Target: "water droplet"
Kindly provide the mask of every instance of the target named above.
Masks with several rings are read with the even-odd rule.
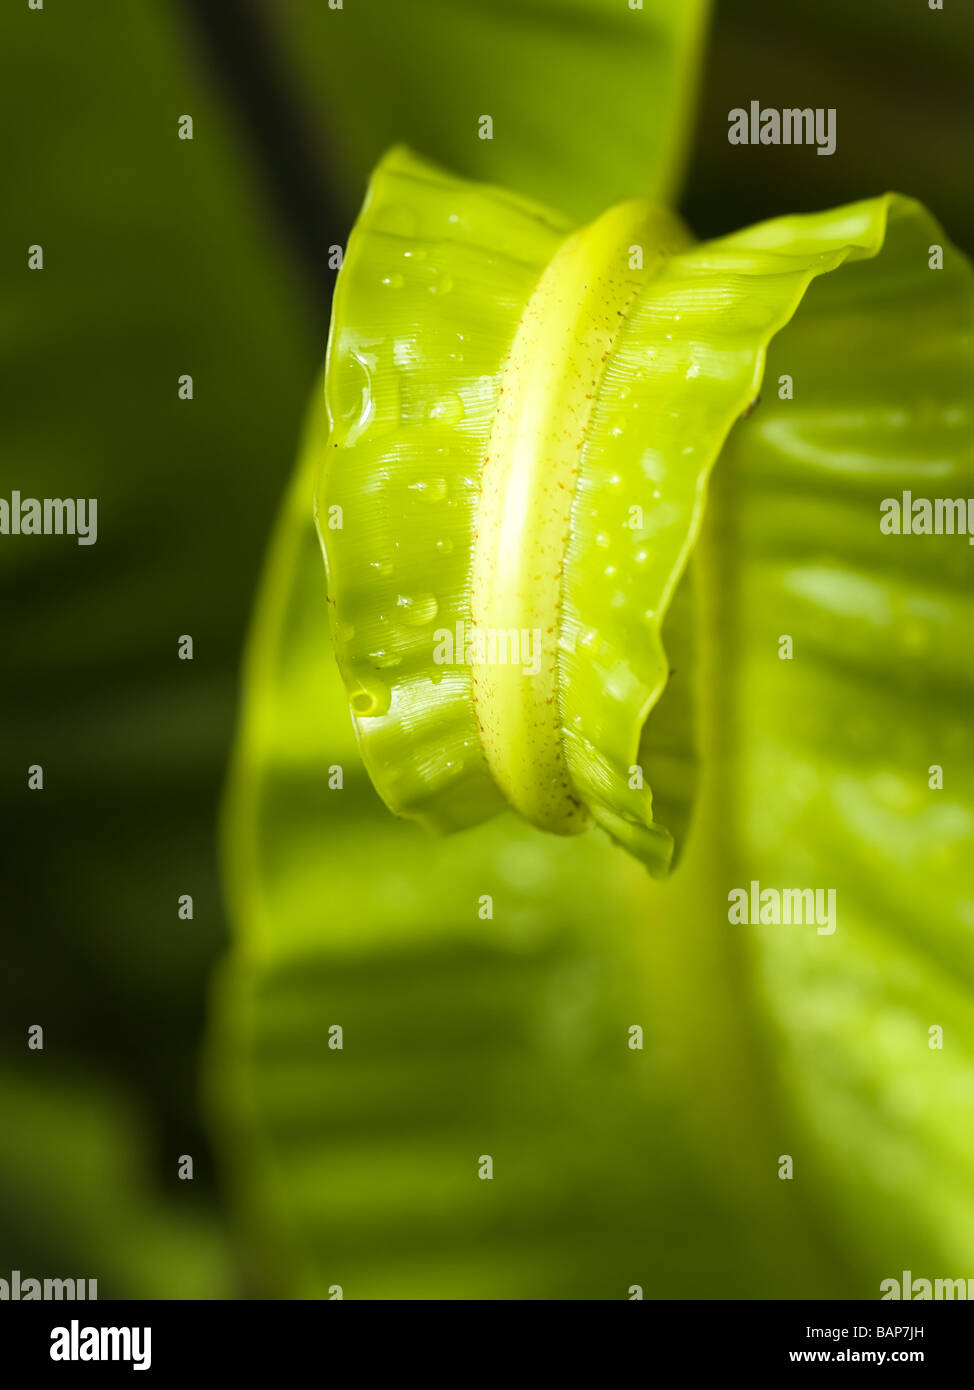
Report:
[[[452,540],[447,538],[436,541],[436,550],[442,554],[447,555],[453,552],[454,546]]]
[[[438,602],[432,594],[425,593],[416,596],[400,595],[397,600],[401,618],[403,622],[411,626],[423,626],[433,621],[438,613]]]
[[[428,288],[431,293],[443,295],[447,294],[453,289],[453,279],[448,276],[444,276],[430,284]]]
[[[420,479],[408,485],[410,490],[418,493],[423,501],[430,502],[440,502],[447,496],[448,488],[446,480],[441,478]]]
[[[370,562],[369,567],[382,577],[387,577],[393,573],[393,566],[391,561],[386,559]]]
[[[691,380],[700,376],[700,367],[698,363],[692,363],[688,368],[686,374],[686,379]]]
[[[353,350],[347,364],[348,390],[342,394],[349,403],[341,415],[346,427],[346,436],[350,442],[367,426],[374,414],[373,383],[372,372],[377,363],[376,358]]]
[[[639,565],[644,565],[650,560],[650,552],[647,548],[643,547],[635,553],[635,562]]]
[[[351,695],[350,704],[353,714],[358,718],[368,718],[381,716],[388,711],[391,701],[391,693],[389,687],[383,682],[373,679],[367,683],[363,682],[358,690]]]
[[[598,532],[595,537],[595,544],[601,548],[607,548],[610,543],[610,538],[605,532]]]
[[[402,275],[398,273],[383,277],[381,283],[390,288],[397,289],[402,287],[404,283],[404,279]]]
[[[430,420],[436,420],[448,424],[455,424],[464,418],[464,407],[460,396],[452,392],[445,395],[430,406],[427,413]]]
[[[667,468],[665,459],[656,451],[651,449],[644,452],[641,459],[641,469],[649,481],[657,481],[665,477]]]

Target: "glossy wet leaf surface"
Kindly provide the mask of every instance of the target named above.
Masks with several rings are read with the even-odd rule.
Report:
[[[879,532],[880,502],[909,478],[955,496],[971,492],[971,270],[948,241],[943,273],[927,267],[936,225],[909,200],[875,201],[811,219],[784,219],[678,256],[630,323],[670,368],[680,404],[693,391],[702,403],[656,442],[669,459],[683,429],[699,430],[721,453],[695,551],[700,795],[682,867],[661,885],[596,832],[568,839],[541,834],[508,814],[442,840],[386,815],[367,784],[345,715],[346,694],[328,652],[326,601],[306,501],[328,446],[321,405],[278,538],[249,674],[251,700],[229,807],[228,841],[242,942],[222,981],[226,1031],[216,1053],[237,1080],[232,1116],[254,1147],[247,1191],[268,1212],[296,1291],[321,1297],[337,1282],[352,1296],[624,1296],[633,1282],[653,1296],[707,1293],[876,1297],[881,1279],[904,1268],[952,1269],[970,1248],[970,1017],[963,974],[972,886],[965,857],[972,793],[966,537],[892,538]],[[750,885],[835,889],[838,926],[730,924],[727,894]],[[927,769],[949,747],[954,789],[930,790]],[[772,331],[761,405],[731,431],[760,382],[763,346]],[[932,1051],[927,1029],[940,1022],[950,1045]],[[795,1160],[795,1181],[778,1179],[783,1154]],[[491,1183],[476,1176],[483,1155],[495,1160]],[[634,1024],[645,1030],[642,1051],[628,1046]],[[792,660],[779,658],[781,635],[793,638]],[[939,713],[918,726],[917,707]]]

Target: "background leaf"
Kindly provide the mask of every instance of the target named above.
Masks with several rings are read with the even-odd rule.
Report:
[[[390,816],[371,789],[355,752],[341,681],[330,653],[320,552],[307,520],[307,493],[321,456],[310,448],[279,523],[245,684],[250,695],[227,809],[231,900],[241,934],[219,989],[209,1088],[255,1238],[286,1294],[324,1298],[335,1283],[350,1297],[624,1297],[634,1281],[656,1296],[692,1295],[704,1264],[715,1281],[760,1297],[790,1287],[827,1289],[820,1238],[768,1177],[766,1151],[778,1121],[755,1085],[752,1027],[734,990],[741,963],[726,932],[701,971],[682,958],[689,922],[713,920],[712,877],[692,864],[676,883],[652,887],[643,870],[594,834],[575,841],[546,836],[509,815],[443,840]],[[693,1008],[679,1023],[708,1058],[691,1095],[674,1069],[668,1012],[647,985],[657,932],[683,964],[658,982],[663,995],[689,990]],[[788,1251],[786,1259],[745,1234],[753,1221],[774,1223]],[[483,1153],[495,1157],[497,1181],[480,1183],[476,1164]],[[643,1051],[627,1047],[633,1023],[646,1030]],[[329,770],[343,767],[344,789],[329,790]],[[477,915],[483,893],[494,899],[492,920]],[[328,1046],[334,1024],[345,1030],[342,1051]],[[712,1157],[696,1144],[704,1127]]]
[[[595,36],[606,15],[567,33],[555,8],[494,12],[499,34],[559,33],[575,63],[604,51],[615,65],[572,86],[489,35],[485,9],[448,30],[463,48],[446,48],[446,28],[424,25],[425,3],[376,83],[368,44],[336,46],[338,28],[379,1],[359,0],[332,21],[320,5],[102,0],[96,7],[47,3],[43,13],[8,5],[0,18],[0,100],[5,120],[0,490],[97,491],[102,501],[102,538],[88,554],[53,541],[2,547],[3,636],[0,783],[5,903],[0,1019],[11,1084],[4,1083],[4,1203],[0,1265],[98,1267],[104,1292],[183,1292],[222,1293],[240,1286],[220,1251],[223,1212],[200,1121],[194,1070],[210,966],[224,939],[211,825],[229,734],[239,648],[267,530],[291,461],[297,420],[323,355],[332,244],[342,244],[378,149],[409,133],[427,154],[463,171],[470,159],[521,159],[528,193],[549,177],[591,196],[593,213],[617,194],[602,177],[634,182],[615,154],[628,147],[643,181],[641,135],[657,117],[644,66],[625,84],[612,79],[629,56]],[[898,185],[935,209],[961,245],[974,246],[974,210],[963,173],[974,132],[967,77],[972,49],[970,10],[954,3],[937,15],[907,0],[777,6],[740,0],[716,6],[684,208],[697,233],[713,235],[786,208],[813,210]],[[726,1110],[709,1158],[729,1192],[751,1104],[753,1062],[738,1066],[744,1033],[734,1013],[741,966],[723,938],[711,944],[691,911],[678,939],[645,934],[647,950],[693,960],[693,970],[659,972],[658,1036],[676,1031],[699,1093]],[[839,147],[834,158],[771,149],[730,151],[726,111],[749,96],[839,106]],[[510,73],[526,91],[518,140],[465,141],[476,78],[495,92]],[[355,927],[385,911],[375,855],[358,852],[366,897]],[[72,1153],[88,1153],[95,1129],[105,1133],[101,1177],[70,1186]],[[674,1268],[673,1291],[689,1287],[691,1259],[646,1243],[647,1260]],[[189,1148],[200,1158],[192,1198],[174,1186],[173,1155]],[[26,795],[23,772],[39,747],[49,775],[42,800]],[[193,669],[174,665],[174,633],[202,633]],[[118,1243],[93,1230],[83,1204],[111,1214],[117,1191]],[[198,375],[191,420],[176,399],[173,379],[184,367]],[[249,1260],[256,1287],[285,1287],[289,1270]],[[24,1026],[41,1020],[49,1027],[47,1055],[25,1054]],[[664,1191],[654,1220],[663,1239],[685,1213]],[[27,276],[25,247],[41,239],[48,254],[43,278]],[[195,921],[179,922],[172,902],[188,885],[197,897]],[[198,117],[194,144],[175,142],[175,118],[186,110]],[[610,917],[613,902],[583,883],[593,918]],[[685,1020],[696,996],[714,1024],[689,1032]],[[677,1080],[672,1113],[677,1121],[693,1123]],[[528,143],[526,121],[544,98],[545,115]],[[714,1287],[734,1274],[718,1251]],[[594,169],[577,162],[576,140],[598,159]],[[166,1245],[159,1213],[180,1236]],[[56,1225],[33,1217],[43,1209],[60,1213]],[[504,104],[517,122],[517,91]]]
[[[670,428],[645,431],[670,460],[713,450],[759,383],[765,341],[804,303],[771,350],[770,404],[731,435],[732,477],[700,541],[703,796],[682,874],[655,889],[592,833],[573,843],[539,835],[507,817],[440,842],[369,814],[362,770],[334,734],[343,690],[326,663],[322,599],[313,593],[317,560],[302,503],[329,446],[322,421],[312,420],[306,457],[281,526],[255,642],[229,842],[243,946],[224,983],[237,1134],[261,1153],[248,1195],[291,1240],[292,1293],[376,1297],[624,1297],[630,1281],[652,1296],[706,1296],[710,1284],[691,1271],[730,1263],[734,1296],[874,1297],[893,1271],[959,1268],[970,1251],[969,1003],[903,945],[885,917],[883,885],[904,876],[893,901],[929,903],[940,952],[962,961],[972,884],[958,844],[970,831],[974,774],[964,723],[972,667],[962,646],[970,601],[956,590],[969,559],[964,536],[896,552],[879,530],[879,502],[906,477],[953,496],[973,491],[974,282],[969,266],[917,204],[895,198],[763,225],[678,255],[637,297],[615,358],[643,362],[647,341],[661,342],[655,401]],[[841,934],[804,926],[730,925],[728,892],[750,885],[835,889]],[[914,739],[916,710],[940,706],[958,791],[938,801],[925,785],[935,749]],[[925,1017],[948,1019],[949,1049],[931,1052]],[[916,893],[904,846],[939,873]],[[628,563],[631,539],[610,525],[608,559]],[[738,1223],[759,1230],[774,1222],[781,1245],[745,1238]],[[646,1056],[626,1047],[631,1023],[646,1027]],[[799,394],[784,400],[772,390],[787,366]],[[799,643],[794,664],[778,659],[782,631]],[[796,1186],[778,1180],[782,1154],[799,1165]],[[497,1163],[495,1183],[477,1187],[484,1154]],[[644,1270],[647,1247],[666,1250],[667,1267]],[[950,1123],[923,1123],[930,1092]],[[945,244],[945,270],[929,269],[928,248]],[[902,928],[921,941],[924,923],[906,918]],[[888,1191],[896,1215],[868,1192]]]
[[[361,197],[362,177],[391,145],[404,143],[459,175],[499,184],[584,221],[635,191],[666,201],[676,193],[692,125],[699,62],[710,0],[646,0],[638,11],[616,0],[425,0],[419,9],[388,0],[346,5],[340,13],[309,0],[300,0],[289,9],[284,30],[291,54],[331,137],[328,152],[351,213]],[[493,139],[480,139],[477,124],[484,113],[493,119]]]
[[[752,951],[755,993],[771,1024],[776,1067],[808,1149],[811,1182],[831,1199],[850,1243],[872,1253],[873,1288],[906,1268],[926,1277],[962,1275],[974,1253],[972,953],[974,786],[971,548],[965,535],[883,536],[878,525],[882,500],[910,488],[917,497],[974,497],[974,276],[968,263],[933,226],[901,216],[896,254],[865,265],[815,283],[801,315],[770,346],[767,380],[793,374],[796,399],[782,402],[773,391],[737,433],[718,469],[715,526],[727,570],[721,668],[725,673],[727,714],[737,752],[727,805],[739,832],[739,882],[835,886],[839,925],[833,938],[759,926]],[[945,244],[944,271],[927,269],[930,242]],[[794,661],[779,661],[776,643],[783,632],[794,638]],[[929,772],[933,764],[944,768],[943,790],[931,790]],[[932,1050],[928,1029],[943,1028],[943,1050]]]
[[[133,1208],[143,1201],[157,1229],[166,1202],[176,1224],[208,1200],[207,1227],[216,1230],[213,1173],[196,1107],[196,1060],[206,976],[223,937],[212,824],[234,710],[236,658],[265,531],[293,449],[297,419],[320,354],[292,278],[262,218],[222,112],[190,63],[179,28],[164,5],[112,3],[95,7],[6,5],[0,20],[0,119],[9,133],[4,160],[2,387],[0,474],[2,495],[98,497],[99,541],[86,549],[67,537],[3,537],[0,552],[4,623],[0,760],[5,936],[0,1021],[16,1078],[4,1103],[4,1130],[21,1136],[37,1162],[9,1168],[4,1202],[30,1210],[70,1206],[70,1155],[98,1142],[107,1172],[126,1171],[136,1150],[145,1154],[145,1185],[132,1184],[125,1258],[93,1243],[86,1258],[105,1295],[155,1288],[156,1241],[140,1241]],[[78,1267],[67,1220],[34,1231],[28,1224],[0,1246],[0,1267]],[[49,1066],[55,1078],[82,1074],[96,1097],[83,1135],[65,1098],[68,1081],[56,1082],[49,1107],[29,1097]],[[196,1189],[176,1181],[176,1156],[197,1155]],[[234,1287],[226,1261],[219,1277],[194,1284],[215,1293]],[[27,1052],[27,1026],[45,1026],[45,1053]],[[27,791],[27,766],[44,765],[44,792]],[[195,662],[177,661],[177,639],[194,636]],[[44,271],[27,270],[27,247],[43,244]],[[193,142],[176,138],[182,113],[195,117]],[[194,400],[176,398],[181,373],[194,376]],[[193,921],[177,918],[177,896],[195,898]],[[41,1163],[42,1122],[56,1149]]]

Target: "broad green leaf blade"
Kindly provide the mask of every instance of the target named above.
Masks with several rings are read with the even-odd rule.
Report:
[[[703,434],[729,426],[722,363],[755,389],[771,321],[765,399],[726,443],[694,555],[694,619],[675,628],[696,647],[701,793],[683,868],[662,886],[596,838],[546,837],[507,816],[442,841],[384,815],[363,781],[341,713],[342,689],[326,655],[325,605],[305,506],[325,440],[318,422],[281,535],[257,640],[229,830],[242,942],[223,984],[238,1140],[256,1160],[248,1189],[299,1270],[294,1288],[318,1297],[342,1283],[348,1296],[626,1296],[630,1281],[653,1293],[878,1296],[880,1280],[905,1269],[950,1272],[970,1260],[971,1030],[967,968],[971,883],[959,847],[968,838],[973,793],[964,538],[882,536],[878,504],[911,478],[960,496],[971,488],[971,270],[930,219],[909,200],[886,199],[814,218],[786,219],[690,253],[675,309],[708,342],[718,405]],[[728,922],[728,893],[750,885],[838,887],[839,925],[831,935],[810,924],[745,927]],[[924,809],[924,779],[943,732],[955,790]],[[645,1026],[646,1054],[616,1052],[622,1019]],[[684,732],[671,685],[656,712]],[[916,733],[918,698],[944,722]],[[682,746],[659,736],[650,752],[663,762]],[[666,1250],[666,1268],[645,1273],[647,1249]],[[927,1028],[942,1019],[947,1046],[930,1049]],[[945,246],[945,270],[928,269],[931,243]],[[485,1154],[498,1161],[491,1184],[475,1175]],[[797,1181],[779,1181],[781,1155],[794,1158]],[[796,637],[794,662],[779,659],[781,635]],[[686,285],[692,274],[707,288],[696,304]],[[793,399],[776,394],[782,376],[793,378]]]
[[[973,550],[967,534],[886,534],[880,523],[905,491],[918,499],[965,499],[969,528],[974,485],[974,287],[970,264],[915,205],[892,201],[883,254],[813,286],[801,313],[770,347],[767,379],[794,378],[794,400],[780,400],[774,390],[735,435],[717,470],[717,514],[725,520],[727,590],[724,653],[729,707],[734,710],[739,868],[734,884],[803,885],[835,889],[835,935],[775,925],[751,927],[755,982],[775,1038],[776,1065],[807,1143],[806,1174],[822,1193],[830,1193],[853,1242],[872,1252],[872,1287],[906,1269],[927,1278],[962,1276],[974,1256],[974,860],[974,809]],[[778,659],[781,635],[793,639],[793,660]],[[943,270],[930,269],[931,247],[943,247]]]
[[[929,282],[927,247],[940,233],[923,211],[905,199],[885,198],[813,216],[781,219],[663,258],[629,303],[599,388],[581,458],[565,559],[561,601],[561,716],[572,787],[598,822],[656,871],[667,868],[674,843],[671,831],[652,808],[651,789],[632,785],[634,774],[647,772],[637,752],[653,734],[652,713],[670,674],[681,669],[664,651],[661,627],[701,526],[708,478],[733,425],[760,397],[767,344],[797,311],[815,278],[861,260],[883,257],[855,282],[863,301],[883,292],[896,302],[902,265],[927,280],[932,319],[938,315],[939,294],[957,292]],[[685,763],[677,804],[685,801],[689,769]],[[681,699],[693,699],[692,685],[683,677]],[[675,642],[685,641],[671,623]]]
[[[455,182],[403,152],[394,151],[374,179],[336,290],[327,383],[330,429],[318,506],[319,526],[329,563],[336,641],[366,762],[391,808],[424,819],[429,803],[444,829],[476,822],[504,807],[481,754],[468,667],[434,664],[435,632],[451,635],[470,618],[467,590],[480,461],[499,398],[501,366],[530,290],[567,230],[564,221],[509,195]]]
[[[587,220],[634,191],[665,201],[675,195],[682,172],[702,56],[710,0],[644,0],[637,10],[622,0],[429,0],[418,10],[398,0],[357,0],[338,12],[311,0],[301,0],[280,15],[286,44],[329,135],[328,160],[344,187],[350,213],[361,197],[362,176],[393,143],[404,142],[469,178],[501,185]]]
[[[627,203],[575,232],[509,197],[440,174],[396,151],[379,168],[349,247],[336,301],[326,385],[331,428],[319,492],[319,528],[328,564],[336,646],[366,764],[389,807],[442,830],[478,822],[508,803],[539,827],[572,835],[593,819],[658,873],[665,871],[691,814],[694,779],[691,656],[675,664],[665,652],[661,632],[699,531],[709,473],[735,421],[759,397],[766,344],[795,312],[813,278],[880,251],[891,205],[895,221],[878,283],[898,257],[911,256],[926,276],[925,247],[936,232],[905,200],[880,199],[812,217],[785,218],[695,249],[674,222],[644,203]],[[646,724],[672,672],[677,676],[666,733],[680,744],[670,755]],[[642,746],[666,781],[673,825],[655,811]],[[680,625],[696,626],[689,589]],[[688,648],[688,639],[671,620],[671,644]]]
[[[373,792],[357,756],[343,686],[329,648],[328,616],[309,501],[322,453],[320,420],[311,419],[306,452],[278,528],[248,661],[244,722],[226,811],[228,886],[239,938],[218,990],[209,1092],[260,1264],[282,1293],[327,1298],[339,1284],[348,1298],[627,1297],[634,1282],[652,1296],[699,1293],[699,1269],[708,1268],[715,1283],[759,1296],[831,1288],[830,1257],[781,1187],[762,1178],[777,1125],[774,1097],[756,1092],[750,1079],[757,1065],[726,936],[708,944],[703,972],[681,956],[693,923],[712,924],[719,905],[705,851],[670,885],[653,885],[638,865],[596,837],[572,840],[545,835],[507,814],[474,831],[440,839],[389,815]],[[653,921],[677,952],[677,964],[657,969],[645,929]],[[781,1232],[788,1254],[759,1249],[745,1232],[749,1223]],[[707,1058],[690,1087],[675,1061],[687,1045]],[[726,1158],[713,1165],[697,1147],[702,1130]],[[476,1177],[484,1153],[497,1163],[493,1184]],[[689,1031],[679,1002],[687,997],[702,1011]]]

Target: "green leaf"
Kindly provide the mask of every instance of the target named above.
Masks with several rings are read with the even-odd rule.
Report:
[[[361,196],[362,176],[393,143],[404,142],[467,177],[503,185],[586,219],[636,189],[659,200],[673,197],[683,168],[710,6],[709,0],[644,0],[639,10],[620,0],[428,0],[417,10],[394,0],[347,4],[340,14],[312,0],[302,0],[280,17],[291,57],[331,138],[329,156],[353,212]],[[493,121],[490,139],[482,136],[484,115]]]
[[[908,1269],[926,1277],[959,1275],[974,1255],[974,1120],[968,1098],[974,1070],[974,864],[974,782],[971,548],[965,535],[894,535],[881,532],[882,503],[910,491],[918,498],[974,498],[974,294],[970,264],[915,205],[892,201],[882,255],[816,284],[801,313],[770,347],[766,378],[793,375],[795,400],[781,402],[774,391],[732,439],[717,470],[713,524],[724,559],[722,670],[735,733],[729,803],[737,808],[739,883],[828,885],[836,890],[838,927],[831,938],[770,925],[753,931],[755,990],[774,1034],[776,1067],[815,1156],[815,1181],[833,1196],[836,1219],[847,1225],[849,1242],[874,1251],[875,1282]],[[794,661],[777,657],[781,634],[794,638]],[[930,270],[928,248],[943,246],[944,270]]]
[[[146,1143],[146,1112],[111,1089],[66,1069],[38,1073],[44,1058],[32,1053],[36,1073],[30,1078],[7,1067],[0,1071],[0,1104],[6,1122],[0,1130],[0,1181],[7,1197],[0,1215],[0,1249],[3,1253],[3,1279],[19,1268],[23,1279],[65,1278],[97,1281],[98,1298],[232,1297],[234,1286],[225,1238],[205,1198],[193,1198],[191,1183],[177,1184],[173,1163],[172,1184],[180,1189],[178,1198],[158,1192]]]
[[[100,1275],[116,1296],[208,1292],[204,1269],[217,1275],[214,1181],[196,1102],[197,1053],[209,969],[225,942],[212,831],[235,705],[238,657],[268,522],[293,459],[295,424],[319,362],[306,302],[270,230],[235,130],[192,58],[176,16],[159,4],[27,7],[2,6],[0,120],[8,131],[3,174],[0,496],[97,498],[98,543],[81,547],[69,536],[0,536],[4,660],[0,705],[0,820],[4,852],[5,959],[0,976],[0,1018],[11,1075],[0,1105],[4,1134],[25,1156],[4,1169],[10,1211],[33,1215],[0,1245],[0,1268]],[[197,1158],[194,1184],[176,1182],[176,1157],[187,1149]],[[44,792],[27,791],[27,767],[43,764]],[[45,1051],[27,1051],[27,1028],[45,1027]],[[176,660],[182,633],[195,640],[194,662]],[[194,921],[177,917],[178,897],[194,895]],[[183,112],[194,115],[194,140],[176,137]],[[28,247],[43,245],[44,270],[28,270]],[[193,376],[193,399],[178,397],[182,375]],[[199,1223],[200,1259],[191,1252],[191,1221]],[[181,1249],[163,1238],[167,1212]],[[144,1141],[145,1178],[132,1166]],[[47,1090],[40,1070],[65,1080]],[[228,1288],[221,1267],[210,1292]],[[100,1162],[80,1164],[97,1143]]]
[[[692,800],[691,657],[671,665],[661,631],[700,527],[709,473],[734,422],[759,394],[766,344],[795,312],[813,278],[880,251],[891,206],[894,223],[879,276],[904,257],[929,281],[926,246],[938,233],[904,200],[876,200],[812,218],[784,219],[696,248],[674,222],[645,202],[624,203],[577,233],[506,195],[451,179],[396,151],[377,170],[350,245],[336,298],[326,382],[330,430],[318,506],[339,657],[365,762],[387,805],[442,830],[475,823],[509,803],[540,828],[577,834],[590,816],[659,873],[668,867]],[[655,815],[639,747],[646,738],[654,767],[670,778],[674,825]],[[671,700],[666,744],[646,725],[673,669],[680,679]],[[688,594],[681,628],[696,623]],[[677,627],[672,642],[689,645]]]
[[[343,239],[347,223],[333,215],[325,227],[307,216],[330,208],[333,164],[328,136],[319,197],[301,195],[314,178],[315,121],[301,122],[298,59],[340,96],[340,160],[346,195],[357,202],[374,157],[362,157],[358,136],[425,104],[424,129],[459,134],[435,80],[440,43],[408,56],[387,51],[381,83],[352,66],[345,39],[419,32],[402,6],[367,4],[335,12],[316,4],[295,52],[278,67],[254,49],[254,27],[227,15],[215,56],[200,51],[198,30],[216,6],[140,5],[2,7],[4,162],[1,493],[98,497],[99,540],[86,549],[65,538],[2,538],[0,564],[5,613],[0,762],[8,935],[0,981],[0,1007],[13,1075],[3,1089],[4,1175],[11,1213],[0,1234],[0,1266],[69,1271],[95,1261],[105,1289],[120,1295],[227,1292],[212,1216],[218,1199],[196,1103],[197,1050],[209,970],[225,939],[211,828],[232,724],[239,652],[268,525],[293,459],[296,424],[321,357],[320,299],[288,257],[288,237],[324,248]],[[534,53],[565,54],[578,74],[591,38],[612,65],[637,49],[660,94],[619,97],[614,109],[636,118],[619,149],[658,148],[688,116],[689,81],[679,93],[638,36],[660,36],[675,53],[687,21],[660,13],[635,26],[589,22],[583,8],[569,41],[559,41],[556,9],[532,26]],[[548,103],[566,136],[552,156],[551,135],[530,119],[538,86],[486,31],[525,23],[515,11],[498,21],[495,8],[476,17],[494,95],[511,78],[496,142],[470,141],[477,160],[513,148],[525,181],[534,162],[549,162],[563,184],[580,166],[578,106]],[[197,1159],[194,1184],[175,1182],[175,1157],[188,1148]],[[26,767],[37,759],[45,766],[44,796],[26,792]],[[26,1053],[26,1027],[45,1024],[45,1054]],[[298,7],[269,15],[268,49]],[[69,1054],[78,1073],[47,1089],[37,1065],[60,1077]],[[27,247],[44,244],[44,272],[27,271]],[[175,660],[181,633],[195,638],[194,662]],[[584,141],[601,177],[601,137],[593,128]],[[194,895],[195,920],[176,918],[178,895]],[[194,140],[176,138],[181,113],[193,115]],[[176,396],[181,375],[193,375],[193,400]],[[242,112],[233,108],[234,76],[246,86]],[[144,1178],[134,1171],[141,1140],[146,1142]],[[552,95],[562,92],[561,77],[550,67]],[[77,1159],[78,1181],[66,1170],[64,1155]]]
[[[663,771],[663,803],[678,810],[686,783],[678,757],[691,730],[700,785],[682,867],[662,885],[597,836],[547,836],[507,814],[443,840],[385,815],[366,782],[343,711],[345,694],[328,652],[327,613],[307,501],[326,456],[323,401],[278,535],[248,668],[248,699],[226,829],[240,947],[225,973],[214,1076],[233,1085],[222,1104],[246,1159],[238,1171],[294,1291],[321,1297],[338,1283],[348,1296],[624,1296],[633,1282],[651,1295],[878,1296],[880,1280],[907,1268],[945,1274],[964,1267],[973,1249],[970,1110],[963,1101],[974,1058],[970,1003],[970,869],[963,855],[974,803],[965,539],[881,534],[879,503],[908,484],[956,497],[973,493],[971,269],[917,204],[892,196],[813,217],[785,218],[669,257],[633,303],[609,392],[627,390],[651,347],[660,390],[645,398],[650,423],[604,439],[633,484],[650,449],[662,505],[683,496],[668,538],[671,588],[694,537],[693,590],[675,588],[673,636],[698,666],[692,720],[673,681],[648,724],[642,751]],[[750,885],[836,889],[838,927],[731,925],[728,893]],[[565,564],[579,602],[601,616],[613,607],[581,555]],[[361,476],[361,493],[380,520],[390,466]],[[592,473],[585,505],[617,507],[609,469]],[[700,479],[720,452],[709,504],[686,481],[686,456]],[[616,531],[603,551],[619,570],[638,562]],[[930,764],[950,766],[943,793],[926,786]],[[759,408],[734,428],[766,371]],[[781,1154],[794,1158],[796,1182],[778,1179]],[[945,270],[928,268],[930,244],[944,245]],[[477,1178],[483,1155],[495,1158],[494,1181]],[[794,661],[779,659],[780,636],[794,637]],[[944,1050],[930,1048],[930,1025],[944,1026]],[[407,363],[419,379],[431,366],[419,353]],[[352,295],[358,251],[350,247],[346,271]],[[643,1050],[628,1046],[634,1024],[644,1029]],[[580,707],[593,720],[603,706],[593,696]],[[402,428],[388,415],[383,447]],[[389,317],[389,339],[411,322]],[[646,659],[638,639],[624,658]]]
[[[661,1296],[697,1292],[702,1265],[716,1281],[758,1294],[829,1288],[817,1238],[777,1184],[763,1181],[773,1100],[753,1093],[754,1042],[724,959],[728,938],[704,958],[708,968],[656,969],[645,926],[653,920],[667,944],[713,918],[713,885],[696,864],[670,885],[653,885],[636,863],[592,836],[579,841],[547,836],[507,814],[470,833],[440,839],[387,815],[359,763],[342,684],[330,652],[320,556],[307,505],[320,458],[320,421],[311,420],[308,447],[278,527],[248,660],[245,713],[225,824],[231,906],[240,935],[217,990],[208,1091],[236,1188],[238,1214],[251,1232],[260,1267],[282,1293],[325,1298],[339,1284],[347,1297],[625,1297],[632,1281]],[[752,1248],[744,1230],[756,1219],[781,1232],[788,1254]],[[691,1088],[673,1062],[690,1037],[707,1058]],[[481,1184],[476,1167],[481,1154],[493,1154],[502,1183]],[[715,1169],[698,1145],[700,1123],[724,1155]],[[691,1028],[680,1008],[684,990],[694,999]],[[643,1048],[629,1049],[633,1024],[646,1033]],[[333,1048],[333,1026],[344,1029],[342,1050]],[[665,1264],[647,1252],[667,1249]]]

